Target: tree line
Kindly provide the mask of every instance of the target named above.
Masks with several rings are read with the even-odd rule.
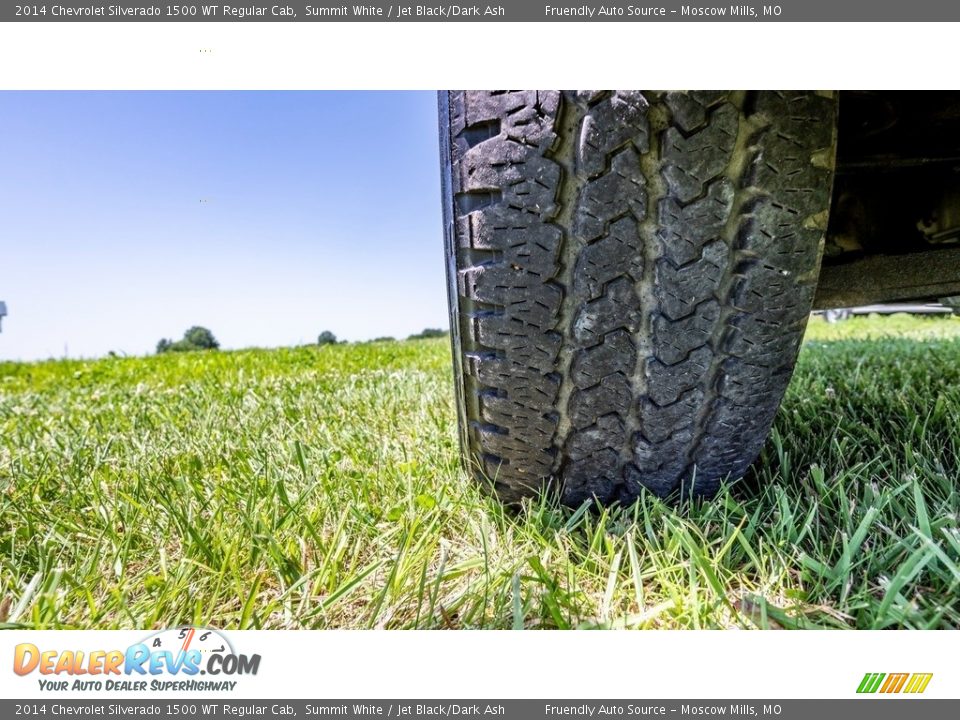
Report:
[[[210,350],[218,350],[220,345],[210,329],[200,326],[193,326],[186,331],[182,339],[174,340],[163,338],[157,343],[156,354]],[[448,334],[447,330],[436,328],[426,328],[420,332],[409,336],[408,340],[426,339],[442,337]],[[328,330],[324,330],[318,336],[316,344],[319,346],[339,344],[347,342],[339,340],[335,334]],[[383,336],[372,339],[372,342],[388,342],[395,341],[395,337]]]

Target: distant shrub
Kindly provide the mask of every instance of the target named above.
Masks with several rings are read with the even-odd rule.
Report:
[[[408,339],[424,339],[442,337],[448,334],[447,330],[436,328],[426,328],[419,333],[410,335]]]
[[[330,331],[324,331],[319,334],[317,342],[318,345],[325,345],[336,344],[338,341],[336,335]]]
[[[203,350],[215,350],[219,348],[219,344],[210,330],[199,326],[193,326],[187,330],[181,340],[173,341],[165,338],[160,340],[156,347],[157,354],[172,352],[185,352]]]
[[[384,336],[375,338],[370,342],[394,342],[395,338],[391,336]]]

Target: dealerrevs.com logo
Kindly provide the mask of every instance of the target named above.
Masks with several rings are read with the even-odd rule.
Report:
[[[128,692],[161,691],[233,691],[237,684],[236,676],[257,675],[262,656],[235,653],[231,642],[219,631],[202,627],[181,627],[158,632],[123,650],[42,649],[31,643],[22,643],[15,646],[13,669],[18,676],[36,675],[41,691],[105,691]]]

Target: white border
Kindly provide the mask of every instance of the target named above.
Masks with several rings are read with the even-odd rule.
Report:
[[[489,631],[465,632],[393,631],[243,631],[226,633],[238,653],[262,655],[259,674],[241,679],[235,692],[217,696],[227,698],[355,699],[428,698],[449,699],[616,699],[857,698],[856,689],[865,672],[930,672],[935,674],[923,696],[893,695],[881,698],[960,698],[960,680],[956,650],[960,645],[960,631],[761,631],[529,632]],[[146,637],[147,631],[9,631],[0,635],[0,696],[22,698],[64,698],[125,697],[100,693],[40,693],[36,673],[18,678],[12,671],[14,645],[25,641],[41,649],[120,650]],[[195,697],[211,698],[209,693],[189,693]],[[180,698],[188,693],[166,693]]]
[[[949,89],[957,87],[956,24],[946,23],[549,23],[116,23],[0,23],[0,89],[422,89],[512,86],[699,88]]]

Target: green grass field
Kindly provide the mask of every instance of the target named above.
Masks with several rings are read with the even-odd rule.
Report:
[[[438,340],[0,365],[0,623],[7,628],[148,628],[192,623],[231,628],[779,628],[956,628],[960,620],[960,318],[857,318],[831,327],[815,318],[775,429],[753,471],[709,503],[667,503],[647,496],[631,507],[599,511],[561,508],[544,498],[517,514],[484,495],[459,468],[448,341]]]

